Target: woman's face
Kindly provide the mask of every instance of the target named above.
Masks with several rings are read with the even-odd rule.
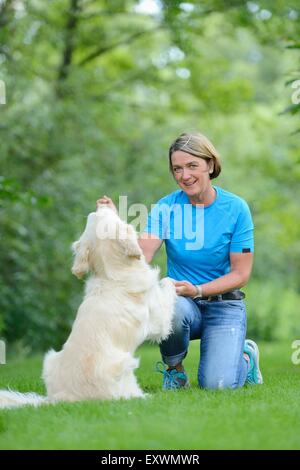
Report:
[[[204,192],[211,186],[211,181],[209,177],[209,169],[210,171],[209,163],[205,160],[180,150],[178,150],[172,153],[171,159],[174,176],[178,184],[187,195],[191,197]]]

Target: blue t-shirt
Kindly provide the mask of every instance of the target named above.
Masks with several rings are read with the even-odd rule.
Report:
[[[254,251],[253,226],[251,214],[247,203],[241,198],[219,187],[214,186],[216,197],[213,203],[208,206],[199,205],[195,206],[190,203],[188,197],[184,191],[178,190],[160,199],[150,212],[144,231],[155,235],[165,241],[167,256],[167,276],[177,280],[186,280],[194,284],[202,284],[220,277],[230,272],[230,252],[245,253]]]

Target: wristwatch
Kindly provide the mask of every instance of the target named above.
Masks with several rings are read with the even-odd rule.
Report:
[[[193,299],[198,298],[202,298],[203,294],[201,285],[195,285],[196,289],[197,289],[197,293],[193,298]]]

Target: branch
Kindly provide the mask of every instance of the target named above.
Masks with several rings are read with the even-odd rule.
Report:
[[[148,66],[133,72],[134,73],[129,73],[121,79],[114,82],[108,87],[98,95],[95,95],[91,98],[94,100],[100,101],[107,97],[108,94],[115,89],[116,89],[120,90],[121,87],[129,82],[137,79],[146,75],[144,74],[147,74],[148,79],[152,70],[155,70],[155,68],[152,64]]]
[[[137,32],[133,34],[127,38],[123,40],[97,49],[85,58],[81,60],[78,64],[80,66],[84,65],[102,55],[122,45],[129,44],[133,42],[136,39],[146,34],[155,32],[162,28],[161,24],[160,26],[157,27],[152,29]]]
[[[0,27],[3,27],[7,25],[10,20],[11,19],[9,15],[11,13],[12,15],[12,0],[7,0],[2,3],[0,1]]]
[[[102,10],[95,10],[95,11],[88,13],[85,14],[81,16],[81,20],[88,20],[93,19],[99,17],[108,16],[112,16],[116,17],[117,15],[136,18],[140,17],[140,14],[135,12],[118,11]]]
[[[68,18],[65,30],[65,45],[62,58],[61,64],[59,68],[58,75],[58,82],[62,81],[66,79],[68,74],[68,69],[71,64],[74,50],[74,36],[78,21],[78,14],[81,10],[80,1],[82,0],[70,0],[70,5],[68,14]]]

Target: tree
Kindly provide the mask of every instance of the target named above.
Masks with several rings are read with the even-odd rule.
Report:
[[[224,158],[224,170],[219,183],[247,198],[254,213],[258,254],[255,265],[254,280],[259,286],[268,279],[268,293],[278,292],[277,285],[288,285],[292,291],[284,305],[286,319],[298,294],[299,276],[299,227],[295,223],[299,178],[296,136],[290,136],[294,118],[288,114],[278,116],[291,96],[284,96],[284,81],[294,65],[291,39],[297,44],[299,33],[297,2],[267,1],[252,2],[211,0],[200,2],[162,1],[157,14],[143,14],[138,1],[67,0],[15,2],[7,0],[0,2],[0,79],[4,80],[7,88],[7,104],[0,106],[1,203],[0,218],[2,228],[0,306],[3,333],[8,341],[26,345],[33,349],[60,344],[65,338],[81,296],[81,284],[70,276],[72,257],[69,246],[80,233],[97,197],[106,192],[117,201],[119,194],[127,194],[129,203],[142,202],[149,205],[175,188],[167,173],[166,156],[169,142],[184,129],[201,129],[215,142]],[[255,310],[271,324],[269,311],[255,305]],[[269,327],[258,330],[259,334],[272,338]],[[164,268],[164,256],[162,252],[156,261]],[[254,305],[257,292],[249,293]]]

